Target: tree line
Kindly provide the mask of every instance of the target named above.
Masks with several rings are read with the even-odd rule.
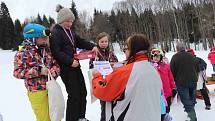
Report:
[[[15,22],[13,22],[8,9],[5,3],[3,2],[1,2],[0,7],[0,48],[4,50],[17,50],[19,45],[22,43],[23,39],[23,29],[26,24],[31,22],[33,23],[37,23],[45,26],[46,27],[51,29],[54,25],[55,23],[56,25],[55,18],[54,20],[51,16],[47,17],[46,15],[42,15],[42,17],[39,13],[36,17],[33,16],[29,18],[26,18],[24,22],[22,24],[19,19],[16,19]],[[74,24],[73,28],[71,29],[75,29],[80,35],[84,37],[88,37],[87,31],[85,24],[79,20],[78,13],[75,3],[72,1],[70,9],[72,10],[76,18],[76,19],[73,24]]]
[[[87,14],[82,14],[77,11],[75,3],[72,1],[70,10],[72,10],[76,18],[73,28],[79,35],[89,40],[95,40],[96,36],[101,32],[105,32],[109,33],[113,42],[124,43],[125,39],[133,33],[142,33],[146,35],[151,41],[151,43],[155,44],[159,43],[160,46],[167,51],[170,50],[174,50],[174,40],[177,40],[185,42],[189,48],[189,43],[195,43],[195,49],[199,49],[198,48],[199,43],[202,43],[205,50],[214,46],[215,30],[215,0],[124,0],[126,1],[115,2],[113,5],[113,9],[109,12],[105,12],[100,10],[94,9],[94,13],[92,17],[89,22],[83,21],[84,18],[89,17]],[[5,49],[13,49],[17,47],[23,40],[22,31],[24,25],[29,22],[33,22],[38,23],[50,28],[55,23],[54,19],[50,17],[48,19],[44,14],[42,18],[38,13],[37,17],[28,18],[24,23],[20,23],[18,19],[13,23],[8,10],[4,2],[2,2],[0,12],[0,48]]]
[[[144,33],[150,39],[152,43],[159,43],[160,46],[167,51],[170,50],[175,50],[173,42],[176,40],[185,42],[189,49],[189,43],[194,43],[196,49],[198,49],[199,42],[203,44],[203,48],[206,50],[210,47],[214,47],[215,29],[215,0],[126,0],[114,4],[114,7],[110,14],[95,10],[94,13],[93,24],[92,22],[91,27],[92,37],[95,37],[99,32],[104,31],[111,34],[112,40],[122,43],[127,37],[133,33]]]
[[[41,24],[47,27],[51,27],[52,24],[56,22],[55,21],[54,19],[50,17],[47,20],[47,18],[44,14],[42,18],[39,13],[36,18],[33,17],[26,19],[24,23],[21,23],[19,19],[16,19],[15,22],[13,22],[8,10],[8,9],[5,3],[3,2],[1,2],[0,9],[0,48],[1,48],[5,50],[11,50],[9,49],[17,50],[19,45],[22,43],[23,39],[23,35],[22,30],[23,32],[23,28],[28,22],[32,22]]]

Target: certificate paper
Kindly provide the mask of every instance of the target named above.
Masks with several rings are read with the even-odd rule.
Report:
[[[111,66],[109,61],[95,61],[93,62],[94,66],[94,70],[95,69],[101,73],[101,75],[105,76],[111,73],[113,70]]]

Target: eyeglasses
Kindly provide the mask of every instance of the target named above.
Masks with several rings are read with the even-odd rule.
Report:
[[[152,56],[156,54],[157,56],[159,54],[160,56],[160,51],[151,51],[151,54]]]
[[[128,49],[126,46],[124,49],[123,47],[123,52],[125,53]]]
[[[161,58],[161,55],[159,54],[156,54],[152,55],[152,57]]]

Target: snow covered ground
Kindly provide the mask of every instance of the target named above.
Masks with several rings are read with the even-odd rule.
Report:
[[[0,97],[1,95],[0,102],[0,113],[2,114],[3,118],[4,121],[36,121],[26,94],[26,90],[24,86],[23,80],[21,80],[14,78],[12,74],[13,70],[13,59],[15,52],[7,51],[0,50]],[[88,68],[88,60],[86,60],[81,62],[82,68],[83,73],[85,77],[88,94],[87,98],[88,102],[87,105],[86,117],[92,121],[99,121],[100,117],[100,106],[99,101],[96,101],[96,102],[92,104],[90,103],[89,88],[89,82],[87,74]],[[211,85],[209,86],[210,92],[213,96],[211,96],[212,109],[210,110],[204,110],[205,106],[203,100],[197,100],[196,110],[198,119],[198,121],[214,121],[215,117],[214,115],[215,113],[215,95],[213,90],[211,89],[215,88],[215,85]],[[171,107],[171,114],[173,118],[173,121],[183,121],[186,119],[186,115],[183,111],[183,108],[181,103],[179,103]],[[197,51],[196,55],[203,58],[208,64],[207,75],[210,75],[212,71],[212,67],[207,59],[207,57],[208,51]],[[62,88],[65,99],[67,98],[67,96],[65,88],[60,78],[57,79]],[[124,56],[122,53],[118,53],[117,56],[120,60],[124,60]],[[166,54],[170,61],[172,55],[175,53],[171,52]]]

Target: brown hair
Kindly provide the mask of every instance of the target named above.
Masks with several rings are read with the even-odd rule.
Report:
[[[106,33],[106,32],[102,32],[98,34],[96,38],[96,43],[98,44],[100,39],[104,38],[102,37],[107,37],[108,39],[109,44],[110,42],[110,38],[109,34]]]
[[[150,44],[149,40],[145,35],[141,34],[135,34],[131,36],[126,40],[126,43],[128,47],[129,51],[130,49],[129,58],[133,57],[136,53],[137,53],[141,51],[145,51],[148,52],[150,48]]]

